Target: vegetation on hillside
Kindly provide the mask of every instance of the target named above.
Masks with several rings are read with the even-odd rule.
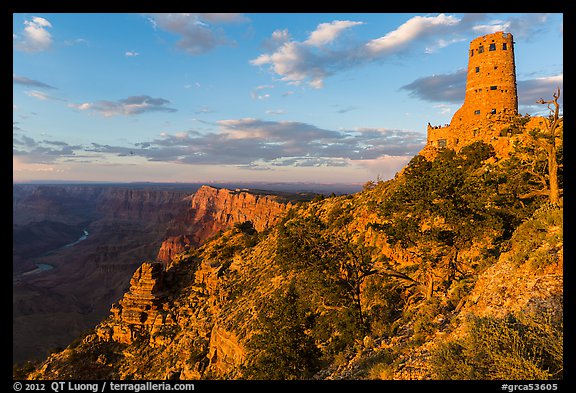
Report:
[[[519,266],[529,264],[533,271],[544,271],[561,257],[562,231],[557,229],[562,219],[561,198],[548,209],[548,195],[539,192],[541,184],[525,171],[528,164],[543,177],[549,175],[539,154],[525,155],[528,144],[519,145],[510,158],[498,160],[491,145],[477,141],[457,152],[444,148],[432,162],[417,154],[396,180],[369,182],[360,194],[322,198],[295,205],[275,227],[259,234],[248,221],[214,237],[201,248],[177,256],[167,271],[173,280],[167,310],[194,316],[173,330],[169,340],[150,350],[145,340],[137,341],[145,350],[132,345],[131,357],[140,352],[148,356],[142,376],[159,379],[178,367],[188,367],[204,378],[297,379],[324,378],[396,378],[408,352],[418,350],[434,340],[438,332],[448,332],[458,324],[456,317],[480,276],[506,253],[515,250],[508,258]],[[562,377],[562,325],[555,319],[538,314],[511,313],[503,319],[489,316],[472,318],[465,336],[439,344],[430,357],[431,374],[422,376],[443,379],[554,379]],[[234,334],[244,351],[242,364],[234,366],[225,373],[205,372],[210,330],[216,325]],[[178,362],[185,341],[188,348],[195,348],[185,360]],[[110,367],[117,371],[133,360],[125,359]],[[557,171],[558,183],[562,184],[562,171]]]

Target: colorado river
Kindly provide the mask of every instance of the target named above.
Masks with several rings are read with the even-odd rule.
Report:
[[[71,243],[67,244],[60,248],[66,248],[71,247],[86,239],[88,237],[89,233],[85,228],[83,231],[83,235],[77,240]]]
[[[50,270],[54,268],[52,264],[38,263],[36,269],[21,274],[20,276],[26,276],[41,273]],[[71,243],[69,243],[63,246],[45,253],[44,255],[47,255],[62,249],[71,247],[75,245],[84,240],[86,240],[90,233],[84,228],[83,234],[79,239]]]
[[[35,269],[21,274],[21,276],[33,275],[34,274],[40,273],[45,271],[50,270],[54,268],[54,266],[49,264],[36,264],[37,268]]]

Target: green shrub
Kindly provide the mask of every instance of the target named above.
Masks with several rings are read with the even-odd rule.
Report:
[[[310,311],[302,307],[295,285],[291,283],[286,293],[279,292],[269,301],[264,304],[258,315],[259,332],[249,341],[248,346],[251,351],[252,358],[244,370],[244,375],[250,379],[290,380],[310,378],[319,368],[320,351],[316,346],[311,336],[306,333],[311,327]]]
[[[545,205],[536,211],[531,219],[523,223],[515,232],[511,240],[511,260],[517,267],[527,262],[532,269],[536,270],[557,261],[557,254],[559,251],[558,244],[562,244],[563,240],[563,235],[562,231],[563,223],[563,209],[550,205]]]
[[[367,366],[368,366],[368,373],[367,378],[374,380],[389,380],[393,378],[394,366],[394,361],[397,357],[397,353],[393,349],[389,348],[386,348],[379,351],[377,355],[369,359]]]
[[[431,363],[434,377],[438,379],[519,380],[538,380],[561,379],[563,374],[563,321],[553,321],[550,317],[507,314],[506,318],[483,317],[472,319],[470,332],[463,339],[445,342],[432,352]]]

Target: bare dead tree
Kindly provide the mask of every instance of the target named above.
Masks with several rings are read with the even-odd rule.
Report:
[[[553,99],[547,101],[542,98],[535,103],[547,105],[550,113],[546,122],[545,120],[545,129],[536,128],[528,131],[529,142],[535,150],[536,155],[525,159],[524,168],[530,175],[542,185],[542,188],[519,196],[521,199],[532,198],[536,196],[548,196],[549,203],[559,205],[560,201],[560,196],[563,191],[559,186],[558,177],[558,172],[562,165],[558,163],[557,155],[558,149],[562,145],[563,119],[559,114],[559,105],[558,100],[560,96],[560,89],[558,88],[553,94]],[[542,162],[538,156],[538,150],[542,155],[546,166],[542,167]]]
[[[560,89],[559,86],[554,94],[553,92],[553,99],[547,101],[542,98],[535,103],[542,104],[546,104],[550,112],[546,126],[547,128],[543,137],[535,138],[536,144],[543,148],[546,153],[548,163],[549,187],[549,203],[558,205],[560,201],[560,195],[563,190],[559,188],[558,177],[558,173],[559,165],[557,159],[557,154],[558,146],[562,140],[562,135],[563,127],[560,127],[562,120],[559,116],[559,105],[558,100],[560,96]]]

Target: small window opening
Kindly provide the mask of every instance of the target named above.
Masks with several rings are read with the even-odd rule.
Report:
[[[475,115],[479,115],[480,114],[480,110],[475,110],[474,113]]]
[[[474,54],[474,50],[472,50],[474,49],[470,50],[470,56],[473,56]]]
[[[505,50],[507,50],[507,43],[503,43],[502,49]]]
[[[438,147],[441,148],[446,148],[447,142],[446,144],[446,139],[439,139],[438,142]]]
[[[492,114],[496,114],[496,109],[491,109],[490,113]]]
[[[480,69],[480,67],[475,67],[475,72],[478,73],[479,73]]]
[[[495,51],[496,49],[496,45],[495,43],[491,43],[489,46],[489,51]]]
[[[490,86],[490,90],[497,90],[497,86]]]
[[[479,46],[478,51],[478,53],[482,53],[484,52],[484,48],[483,46]]]

